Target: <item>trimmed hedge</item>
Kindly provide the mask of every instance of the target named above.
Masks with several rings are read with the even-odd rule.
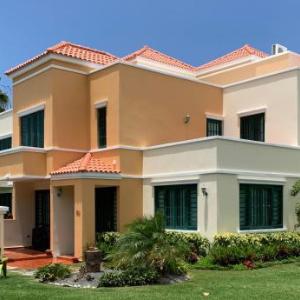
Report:
[[[49,264],[45,266],[38,268],[34,275],[35,277],[36,278],[40,280],[40,282],[50,282],[54,281],[58,279],[64,279],[71,276],[71,270],[69,266],[59,263],[55,263],[53,264]]]
[[[287,259],[285,258],[300,256],[300,233],[296,232],[281,232],[279,233],[237,234],[233,233],[219,234],[214,237],[214,241],[210,251],[209,255],[214,263],[224,266],[242,263],[246,261],[263,261],[261,262]]]
[[[138,286],[152,284],[158,282],[160,276],[155,270],[142,268],[133,268],[135,269],[130,269],[123,271],[116,271],[104,273],[100,278],[98,287],[113,287],[134,286]]]

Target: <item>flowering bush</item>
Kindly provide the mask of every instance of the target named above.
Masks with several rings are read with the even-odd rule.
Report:
[[[121,235],[120,233],[116,232],[105,232],[103,233],[98,233],[97,235],[96,242],[97,240],[96,245],[97,247],[102,253],[103,258],[107,255],[112,251],[114,247]]]
[[[211,250],[209,254],[214,262],[221,265],[226,265],[240,263],[246,260],[255,261],[269,261],[279,259],[283,259],[292,256],[300,256],[300,233],[294,232],[278,232],[280,233],[250,234],[238,234],[232,233],[218,234],[214,237],[214,241]]]

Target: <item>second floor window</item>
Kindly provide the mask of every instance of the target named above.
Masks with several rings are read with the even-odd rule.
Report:
[[[102,107],[98,109],[97,113],[98,131],[98,147],[101,148],[105,148],[107,144],[106,131],[106,121],[107,109],[106,107]]]
[[[42,110],[21,117],[20,119],[21,131],[21,146],[25,146],[43,148],[44,146],[44,111]]]
[[[258,141],[264,142],[265,140],[265,114],[263,113],[259,113],[261,114],[257,114],[243,117],[240,118],[240,137],[243,139]]]
[[[223,133],[222,122],[221,120],[213,119],[208,118],[207,120],[206,127],[206,136],[221,136]]]
[[[12,147],[12,139],[11,137],[7,137],[7,138],[0,139],[0,151],[4,150],[9,149]]]

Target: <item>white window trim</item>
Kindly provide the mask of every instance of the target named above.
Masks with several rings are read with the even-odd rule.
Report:
[[[241,117],[254,115],[262,113],[266,113],[267,109],[267,107],[258,107],[260,108],[256,108],[248,110],[241,111],[237,112],[238,115],[241,119]]]
[[[12,135],[10,132],[9,134],[1,135],[0,136],[0,140],[6,139],[7,138],[11,138],[12,136]]]
[[[206,119],[212,119],[222,121],[224,121],[224,116],[222,115],[218,115],[209,113],[205,113],[206,117]]]
[[[157,186],[172,185],[176,185],[195,184],[199,184],[200,178],[200,176],[198,175],[196,176],[177,177],[161,178],[157,178],[151,179],[151,184],[153,187]]]
[[[277,185],[284,186],[287,180],[284,178],[264,177],[238,176],[238,179],[239,183],[252,184],[259,184],[266,185],[264,184],[271,185]]]
[[[105,107],[107,107],[108,101],[107,99],[102,99],[104,100],[100,100],[96,102],[95,103],[95,108],[97,109]]]
[[[18,117],[22,117],[39,111],[44,110],[45,110],[45,103],[40,103],[40,104],[32,106],[23,110],[18,111],[17,113]]]

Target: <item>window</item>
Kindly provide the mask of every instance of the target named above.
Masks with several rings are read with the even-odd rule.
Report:
[[[264,142],[265,138],[265,114],[263,113],[259,113],[261,114],[257,114],[243,117],[240,118],[240,137],[243,139],[258,141]]]
[[[21,125],[21,144],[22,146],[26,146],[42,148],[44,147],[44,111],[42,110],[21,117],[20,121]]]
[[[10,192],[3,192],[5,193],[0,192],[0,206],[4,206],[9,207],[9,210],[7,214],[4,215],[5,219],[12,219],[12,193]]]
[[[207,130],[205,131],[207,131],[206,135],[209,136],[221,136],[223,133],[222,125],[222,121],[220,120],[207,118],[207,122],[206,126]]]
[[[8,138],[0,139],[0,151],[8,149],[10,149],[12,145],[12,138],[10,137],[6,137]]]
[[[171,229],[193,230],[197,230],[197,184],[191,185],[185,185],[159,186],[155,187],[155,211],[161,211],[164,215],[166,224],[166,228]]]
[[[283,226],[283,190],[282,186],[263,185],[247,184],[240,184],[240,229],[243,230],[267,229],[282,228]]]
[[[107,144],[106,137],[106,117],[107,111],[106,107],[102,107],[97,110],[98,115],[98,144],[99,148],[105,148]]]

